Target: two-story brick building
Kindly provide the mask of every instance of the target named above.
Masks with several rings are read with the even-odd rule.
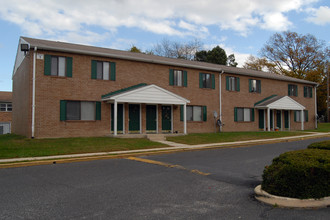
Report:
[[[316,83],[270,73],[201,62],[170,58],[90,46],[20,37],[13,75],[13,133],[39,138],[46,137],[97,136],[136,133],[189,133],[214,132],[215,127],[214,112],[218,114],[224,125],[222,131],[295,130],[314,129],[316,125]]]
[[[5,92],[1,91],[0,94],[0,135],[2,134],[6,134],[11,133],[12,112],[12,92]]]

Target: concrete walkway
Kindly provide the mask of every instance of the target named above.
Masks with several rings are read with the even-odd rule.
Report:
[[[217,143],[206,144],[192,145],[183,144],[167,141],[160,140],[158,142],[171,146],[169,147],[160,148],[144,149],[136,150],[120,151],[106,152],[92,153],[76,154],[64,155],[50,156],[34,157],[20,158],[0,159],[0,164],[20,162],[35,161],[52,160],[63,159],[86,158],[92,158],[106,156],[121,156],[148,153],[162,152],[160,153],[175,151],[196,150],[225,147],[253,145],[257,144],[272,143],[284,142],[291,141],[324,137],[330,136],[330,132],[326,133],[322,133],[310,132],[309,134],[303,135],[286,137],[278,138],[265,139],[244,141]]]

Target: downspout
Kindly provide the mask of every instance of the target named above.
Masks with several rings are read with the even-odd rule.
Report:
[[[224,72],[224,70],[221,70],[220,74],[219,72],[219,115],[221,123],[222,121],[222,99],[221,95],[222,93],[221,94],[222,86],[222,82],[221,78],[223,77],[221,77]]]
[[[315,93],[314,91],[315,97],[315,129],[319,128],[318,127],[317,116],[317,94],[316,87],[318,86],[315,86],[314,89]],[[328,113],[328,108],[327,111]]]
[[[34,47],[33,62],[33,68],[32,89],[32,124],[31,130],[32,132],[31,137],[33,140],[35,133],[35,85],[36,69],[36,59],[37,47]]]

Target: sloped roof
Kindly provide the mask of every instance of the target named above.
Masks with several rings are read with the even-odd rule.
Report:
[[[62,42],[37,39],[25,37],[20,37],[29,44],[30,44],[30,48],[36,47],[40,50],[45,50],[66,52],[107,57],[121,59],[139,61],[144,62],[161,64],[180,67],[189,68],[193,68],[207,71],[220,72],[224,71],[225,73],[242,75],[263,78],[285,81],[308,84],[317,85],[317,83],[309,81],[276,74],[272,73],[228,66],[209,63],[196,61],[192,61],[181,59],[168,58],[154,55],[117,50],[105,48],[83,45]]]
[[[149,85],[143,84],[139,84],[134,86],[133,86],[112,92],[106,95],[102,96],[102,101],[107,101],[111,102],[115,101],[125,103],[135,103],[156,104],[171,104],[182,105],[190,102],[190,101],[180,96],[160,87],[153,84]]]
[[[12,92],[4,92],[0,91],[0,102],[12,102]]]
[[[284,110],[301,110],[305,109],[305,107],[296,101],[291,98],[287,96],[280,96],[274,95],[269,97],[268,97],[255,104],[255,108],[266,108]]]

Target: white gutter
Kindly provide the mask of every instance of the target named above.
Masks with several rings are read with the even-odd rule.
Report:
[[[317,94],[316,87],[318,86],[315,86],[314,89],[315,93],[314,91],[315,97],[315,128],[317,129],[318,128],[317,119]],[[328,109],[327,110],[328,112]]]
[[[222,91],[221,93],[222,87],[222,77],[221,77],[224,72],[222,69],[221,72],[219,74],[219,113],[221,123],[222,121],[222,95],[221,97]]]
[[[34,138],[35,130],[35,85],[36,69],[36,61],[37,47],[34,47],[33,62],[33,74],[32,83],[33,81],[32,90],[32,117],[31,138]]]

